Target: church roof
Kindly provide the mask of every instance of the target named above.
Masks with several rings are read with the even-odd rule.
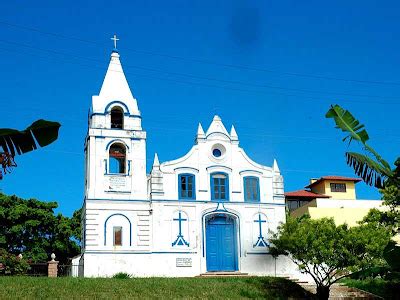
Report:
[[[107,101],[115,100],[124,101],[130,103],[134,111],[129,113],[139,114],[139,112],[136,99],[133,96],[130,88],[124,73],[120,60],[120,56],[118,52],[114,50],[111,55],[110,61],[103,83],[100,91],[99,96],[100,97]]]

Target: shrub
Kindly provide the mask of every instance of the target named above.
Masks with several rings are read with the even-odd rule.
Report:
[[[112,278],[121,279],[127,279],[131,278],[131,275],[123,272],[119,272],[119,273],[114,274]]]
[[[3,275],[19,275],[26,274],[26,273],[29,269],[30,268],[28,262],[24,259],[9,253],[3,249],[0,249],[0,274]]]

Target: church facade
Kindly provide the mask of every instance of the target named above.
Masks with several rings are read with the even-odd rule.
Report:
[[[82,216],[83,232],[80,262],[83,267],[80,276],[95,277],[109,277],[121,271],[136,276],[195,276],[209,272],[238,272],[260,275],[293,274],[294,266],[286,257],[274,258],[269,254],[269,236],[285,218],[285,204],[283,178],[275,160],[271,167],[260,165],[252,160],[239,145],[239,138],[233,125],[228,132],[220,117],[215,116],[206,131],[199,123],[193,147],[186,155],[175,160],[160,163],[156,153],[150,173],[146,173],[146,132],[142,126],[142,118],[137,101],[132,94],[122,68],[119,53],[114,49],[99,95],[93,96],[88,131],[85,141],[85,191]]]

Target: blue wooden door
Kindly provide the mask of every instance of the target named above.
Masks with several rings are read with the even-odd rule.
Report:
[[[206,249],[207,271],[233,271],[237,270],[236,236],[235,223],[232,218],[223,215],[221,216],[215,216],[207,220],[206,225]]]

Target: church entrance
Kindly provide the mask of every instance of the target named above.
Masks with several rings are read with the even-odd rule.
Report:
[[[234,218],[226,214],[215,214],[206,219],[206,255],[207,271],[234,271],[238,270],[237,248],[236,227],[236,223]]]

